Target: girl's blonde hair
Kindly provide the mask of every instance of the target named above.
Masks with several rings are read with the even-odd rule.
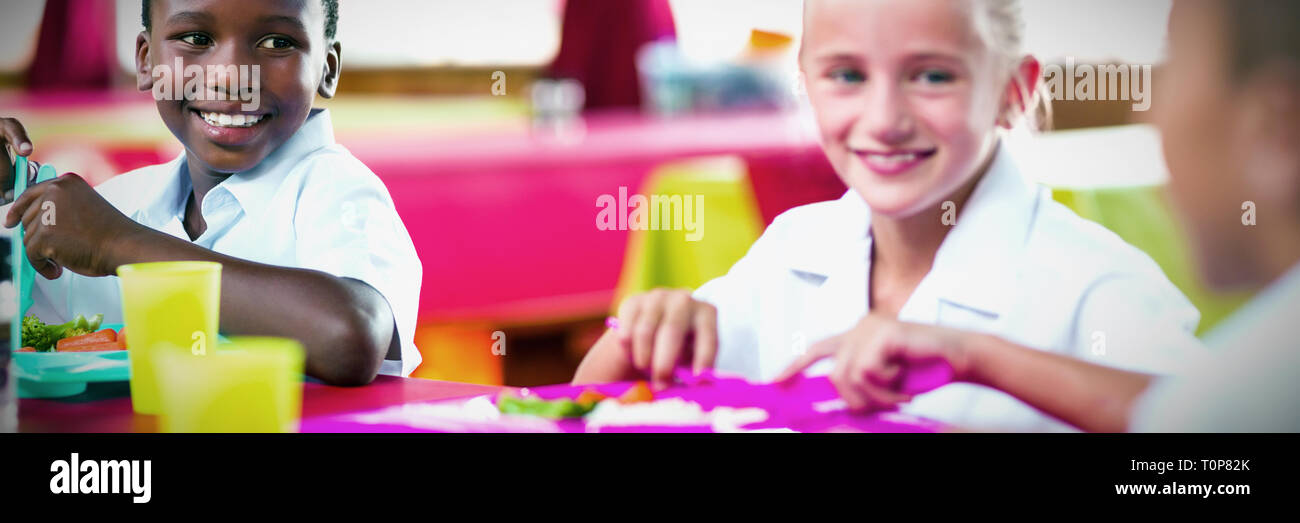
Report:
[[[1051,125],[1051,99],[1044,83],[1036,81],[1033,85],[1026,85],[1017,73],[1016,69],[1025,52],[1023,47],[1024,25],[1020,0],[969,0],[977,30],[991,50],[1002,59],[1001,65],[1005,68],[1019,92],[1023,107],[1010,109],[1022,114],[1030,130],[1048,130]],[[1010,115],[1006,119],[1014,123],[1015,115]]]
[[[1008,122],[1014,122],[1022,114],[1030,130],[1048,130],[1051,125],[1051,115],[1050,96],[1044,84],[1036,81],[1034,86],[1025,85],[1016,73],[1018,63],[1024,55],[1023,44],[1024,25],[1020,0],[966,0],[968,7],[972,9],[972,17],[975,22],[977,31],[992,51],[1002,59],[1000,63],[1017,87],[1024,107],[1008,109],[1019,114],[1005,115]],[[803,0],[806,21],[807,4],[812,0]]]

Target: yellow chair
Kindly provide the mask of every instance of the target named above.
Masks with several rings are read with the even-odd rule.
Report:
[[[630,232],[623,268],[613,307],[614,312],[625,297],[659,287],[696,288],[709,280],[722,275],[745,254],[762,231],[763,223],[754,198],[743,159],[733,156],[719,156],[678,161],[661,165],[649,177],[639,193],[645,196],[681,196],[683,200],[699,201],[698,241],[688,241],[689,231],[681,229],[667,230],[635,230]]]
[[[1164,185],[1141,186],[1085,189],[1053,188],[1053,197],[1083,217],[1101,224],[1131,244],[1146,252],[1200,311],[1202,316],[1197,335],[1203,335],[1235,310],[1250,297],[1246,293],[1225,294],[1212,291],[1202,284],[1197,274],[1192,252],[1166,198]]]

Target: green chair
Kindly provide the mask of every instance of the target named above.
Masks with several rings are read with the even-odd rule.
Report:
[[[722,275],[745,254],[761,233],[763,225],[752,191],[743,159],[732,156],[719,156],[671,162],[660,166],[649,176],[640,192],[648,198],[652,195],[671,196],[676,195],[696,201],[696,195],[703,196],[697,232],[704,233],[695,241],[688,241],[688,232],[684,230],[631,230],[616,298],[613,307],[615,311],[624,297],[659,287],[696,288],[709,280]]]
[[[1053,188],[1053,198],[1070,208],[1080,216],[1103,225],[1126,241],[1147,253],[1160,267],[1168,277],[1200,311],[1202,316],[1197,335],[1203,335],[1245,302],[1250,296],[1242,293],[1226,294],[1211,291],[1200,282],[1191,250],[1180,227],[1176,222],[1162,185],[1085,189]]]

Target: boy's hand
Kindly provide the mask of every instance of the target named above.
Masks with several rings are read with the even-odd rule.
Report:
[[[20,222],[26,227],[24,241],[28,258],[39,273],[49,279],[59,278],[64,267],[87,276],[103,276],[115,274],[118,263],[116,257],[117,247],[127,238],[144,228],[117,210],[79,176],[73,173],[67,173],[54,179],[31,186],[19,196],[5,217],[4,226],[12,228]]]
[[[9,151],[11,147],[17,155],[27,157],[33,152],[33,146],[22,124],[14,118],[0,118],[0,154],[3,154],[4,162],[0,167],[0,206],[13,200],[12,192],[15,184],[13,173],[14,160]]]
[[[634,368],[651,378],[657,386],[665,386],[671,383],[675,367],[690,354],[695,372],[713,367],[717,348],[717,311],[712,305],[693,299],[690,290],[658,289],[627,298],[619,308],[617,338],[625,353],[630,355]],[[688,340],[693,336],[694,345],[688,348]]]
[[[911,400],[911,395],[900,392],[902,375],[908,364],[943,359],[953,368],[953,381],[967,381],[972,364],[968,344],[975,334],[934,326],[901,322],[892,318],[869,314],[849,331],[816,343],[781,374],[775,381],[782,382],[795,376],[814,363],[828,357],[835,357],[835,367],[829,377],[851,410],[886,409]]]

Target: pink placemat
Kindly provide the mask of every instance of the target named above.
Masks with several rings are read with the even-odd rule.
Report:
[[[736,409],[759,408],[767,412],[767,419],[739,426],[742,431],[853,432],[924,433],[944,431],[946,427],[941,423],[894,411],[860,413],[847,411],[834,387],[826,377],[799,377],[782,384],[755,384],[740,378],[711,374],[695,377],[679,373],[679,384],[655,393],[656,400],[676,398],[696,403],[706,412],[721,407]],[[659,433],[666,432],[713,432],[714,425],[635,425],[590,427],[581,419],[552,420],[527,416],[503,416],[494,412],[495,397],[490,394],[455,399],[413,403],[351,413],[304,419],[300,427],[303,432],[554,432],[562,433],[615,432]],[[589,389],[615,398],[635,384],[625,382],[590,386],[555,385],[521,390],[521,395],[534,395],[543,399],[572,398]],[[917,372],[918,380],[927,380],[926,389],[946,383],[945,369],[931,367],[923,373]],[[919,391],[920,384],[908,387]]]

